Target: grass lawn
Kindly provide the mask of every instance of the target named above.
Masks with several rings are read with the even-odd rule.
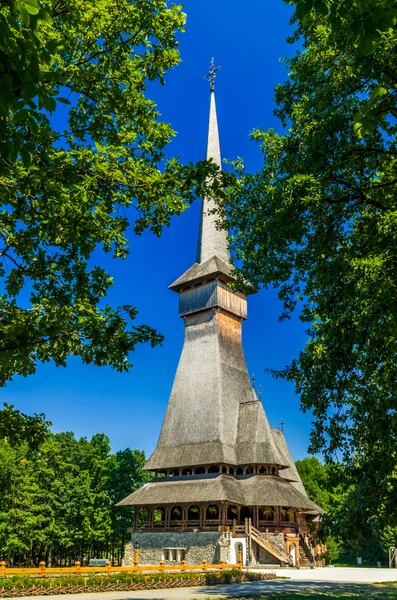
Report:
[[[322,590],[316,589],[311,590],[307,589],[300,591],[288,591],[272,592],[264,594],[246,596],[230,596],[227,600],[323,600],[382,600],[397,599],[397,582],[390,582],[386,583],[361,585],[347,585],[337,589]],[[218,600],[226,600],[227,599],[223,598]]]

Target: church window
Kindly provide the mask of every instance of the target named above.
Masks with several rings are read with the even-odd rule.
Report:
[[[204,474],[205,472],[205,471],[204,467],[200,466],[195,469],[195,474]]]
[[[238,515],[238,507],[236,506],[229,505],[227,511],[227,519],[230,520],[236,519],[237,521]]]
[[[180,475],[180,473],[178,469],[175,469],[171,471],[170,476],[174,476],[176,477]]]
[[[275,511],[274,507],[270,507],[264,506],[266,507],[260,507],[259,510],[259,520],[270,521],[274,521]]]
[[[213,465],[209,467],[208,472],[209,473],[219,473],[219,466],[217,465]]]
[[[277,470],[274,466],[272,469],[272,475],[276,475],[277,474]]]
[[[182,508],[179,506],[174,506],[173,508],[172,506],[170,517],[171,521],[177,521],[182,519]]]
[[[286,507],[282,507],[281,512],[281,520],[285,522],[289,522],[290,521],[290,517],[291,511]]]
[[[182,471],[182,475],[192,475],[192,470],[190,468],[186,468]]]
[[[236,474],[237,475],[241,475],[243,474],[243,470],[240,466],[238,469],[237,467]]]
[[[234,468],[232,467],[230,467],[229,471],[229,475],[234,475]]]
[[[253,474],[253,468],[251,466],[247,466],[249,467],[246,467],[245,472],[245,474]]]
[[[267,474],[267,470],[266,467],[262,466],[261,468],[260,466],[259,473],[260,474]]]
[[[227,468],[226,466],[222,466],[222,468],[221,472],[225,474],[227,473]]]
[[[160,526],[164,524],[165,518],[165,509],[162,507],[157,507],[153,512],[153,525],[156,526]]]
[[[149,513],[147,508],[141,508],[138,513],[138,522],[140,523],[144,523],[148,521],[149,519]]]
[[[219,507],[216,505],[211,505],[207,507],[206,514],[206,519],[211,520],[215,520],[219,519]]]
[[[242,507],[240,511],[240,521],[244,521],[247,518],[252,518],[252,512],[251,508],[247,507]]]
[[[199,506],[195,505],[188,507],[187,519],[190,521],[196,521],[200,520],[200,510]]]

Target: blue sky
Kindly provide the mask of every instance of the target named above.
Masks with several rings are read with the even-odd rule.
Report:
[[[26,379],[17,376],[1,393],[3,401],[11,403],[24,412],[44,412],[56,431],[72,430],[78,437],[103,432],[110,437],[113,450],[129,447],[143,449],[150,455],[156,443],[183,342],[183,321],[177,316],[178,298],[167,286],[194,263],[198,228],[199,208],[198,202],[180,217],[175,218],[159,239],[148,232],[140,237],[130,234],[131,254],[125,261],[114,261],[99,255],[95,258],[107,267],[116,282],[108,298],[113,305],[132,304],[139,309],[138,322],[156,327],[165,337],[164,345],[155,349],[140,345],[131,358],[135,366],[128,374],[119,374],[110,369],[83,365],[78,358],[70,359],[66,369],[47,364],[38,366],[37,374]],[[245,157],[248,170],[260,169],[261,155],[256,144],[250,141],[249,132],[255,127],[281,129],[273,113],[273,88],[287,78],[286,68],[279,59],[295,51],[284,39],[292,32],[289,23],[291,9],[280,0],[252,0],[245,2],[234,0],[187,0],[184,6],[188,17],[186,32],[180,36],[181,65],[169,73],[165,87],[155,86],[150,90],[165,120],[171,123],[178,134],[168,149],[169,156],[179,156],[183,162],[204,159],[209,105],[209,86],[203,78],[212,56],[221,67],[216,86],[217,103],[222,155],[228,158]],[[244,346],[250,374],[254,373],[263,390],[263,401],[270,423],[277,427],[282,417],[286,423],[285,434],[295,459],[302,458],[307,451],[311,417],[299,412],[299,400],[291,385],[264,374],[264,368],[283,368],[305,344],[304,327],[297,318],[282,324],[278,322],[281,306],[274,290],[264,290],[249,299],[249,319],[244,325]]]

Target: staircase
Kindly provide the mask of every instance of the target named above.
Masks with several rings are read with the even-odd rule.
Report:
[[[300,542],[299,547],[299,552],[300,566],[304,568],[311,568],[312,564],[307,556],[305,551]]]
[[[299,544],[299,548],[300,566],[304,568],[309,568],[313,567],[314,563],[314,554],[313,549],[307,537],[300,537]]]
[[[279,547],[271,538],[268,533],[264,534],[254,527],[252,525],[250,519],[246,519],[246,534],[248,535],[249,539],[254,541],[268,552],[274,556],[283,563],[289,564],[290,560],[288,555],[282,550]]]

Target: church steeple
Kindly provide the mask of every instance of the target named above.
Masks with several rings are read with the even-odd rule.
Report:
[[[204,263],[215,255],[226,263],[229,263],[230,257],[227,238],[227,232],[223,229],[219,229],[217,225],[218,216],[212,212],[215,208],[215,201],[211,198],[204,198],[202,204],[198,245],[197,254],[197,263]],[[206,159],[211,160],[221,168],[221,159],[219,135],[217,119],[215,95],[214,79],[210,79],[210,109],[207,144]],[[215,72],[213,58],[210,68],[210,74]]]
[[[228,235],[226,230],[219,227],[219,216],[214,212],[216,207],[215,200],[209,196],[202,199],[196,263],[172,284],[169,288],[177,292],[193,287],[209,279],[218,279],[225,283],[235,280],[232,274],[233,268],[230,262],[230,254],[228,244]],[[207,142],[206,159],[211,160],[221,169],[221,156],[215,97],[215,81],[216,73],[220,67],[216,67],[212,58],[209,72],[205,77],[210,82],[210,105]]]

